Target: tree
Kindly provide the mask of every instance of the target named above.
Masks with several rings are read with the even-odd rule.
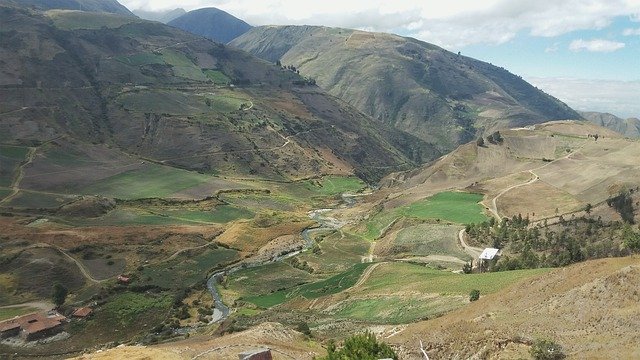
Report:
[[[398,356],[388,344],[382,342],[378,342],[374,335],[368,331],[365,333],[351,336],[345,340],[342,347],[338,350],[336,349],[335,344],[330,340],[327,351],[328,352],[327,356],[319,359],[320,360],[343,360],[347,359],[370,360],[375,360],[383,358],[390,358],[397,360]]]
[[[66,287],[59,283],[55,283],[52,288],[52,300],[56,307],[59,307],[63,305],[65,301],[68,294],[68,290]]]
[[[566,356],[562,347],[562,346],[550,340],[543,339],[539,339],[535,341],[530,349],[530,353],[532,357],[536,360],[560,360],[565,358]]]
[[[463,266],[462,270],[464,274],[468,274],[472,273],[473,265],[472,267],[472,262],[473,261],[465,263]]]
[[[476,142],[477,146],[480,147],[484,147],[485,145],[484,139],[483,137],[479,137]]]
[[[478,300],[480,296],[480,291],[476,289],[474,289],[470,292],[469,296],[469,300],[472,302]]]

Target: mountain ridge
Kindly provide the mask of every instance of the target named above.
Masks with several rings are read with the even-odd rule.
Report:
[[[443,152],[451,150],[460,144],[472,140],[481,133],[507,127],[524,126],[551,120],[568,119],[581,119],[580,115],[558,100],[544,93],[505,69],[451,52],[419,40],[390,34],[365,32],[357,30],[312,26],[264,26],[254,28],[229,43],[271,62],[279,61],[283,66],[293,66],[303,75],[314,78],[321,87],[383,123],[387,123],[437,146]]]

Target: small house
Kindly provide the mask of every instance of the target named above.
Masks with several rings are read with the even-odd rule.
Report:
[[[501,254],[500,249],[494,248],[485,248],[482,252],[479,257],[480,262],[479,266],[482,272],[487,267],[488,263],[499,258]]]
[[[85,318],[89,316],[92,312],[92,308],[88,307],[83,307],[76,309],[72,314],[73,317],[80,318]]]

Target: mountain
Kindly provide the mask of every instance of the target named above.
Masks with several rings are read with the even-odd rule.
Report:
[[[116,0],[0,0],[0,5],[10,5],[22,7],[33,7],[42,10],[50,10],[54,9],[65,10],[77,10],[91,12],[103,12],[135,17],[136,16]]]
[[[436,145],[443,152],[451,150],[460,144],[475,138],[478,134],[499,128],[523,126],[556,119],[580,119],[580,115],[558,100],[544,93],[505,69],[442,49],[428,43],[395,35],[336,28],[309,26],[263,26],[254,28],[231,42],[230,44],[271,62],[279,62],[284,66],[294,66],[302,75],[314,78],[321,87],[383,123],[388,124]]]
[[[202,172],[283,180],[313,177],[324,174],[355,174],[373,183],[390,171],[412,167],[405,153],[415,151],[409,137],[391,128],[374,125],[370,118],[314,86],[307,85],[303,78],[243,52],[159,23],[109,14],[63,11],[34,14],[29,10],[0,7],[0,21],[4,24],[0,52],[0,90],[2,119],[0,141],[7,144],[33,146],[53,141],[63,148],[86,153],[93,144],[106,144],[127,154],[159,163]],[[425,145],[424,152],[432,154],[437,153]]]
[[[597,125],[602,126],[622,134],[627,137],[634,138],[640,138],[640,119],[634,118],[623,119],[609,113],[591,112],[580,112],[581,116],[587,120]]]
[[[163,23],[167,23],[174,19],[175,19],[187,13],[183,8],[176,8],[176,9],[161,11],[148,11],[140,9],[132,11],[134,14],[143,19],[153,21],[158,21]]]
[[[219,9],[211,7],[212,8],[204,8],[191,11],[167,23],[170,25],[221,43],[227,43],[250,30],[252,26],[241,20]]]

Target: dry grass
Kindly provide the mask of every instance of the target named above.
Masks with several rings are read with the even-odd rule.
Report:
[[[416,346],[418,339],[423,340],[430,356],[438,358],[450,358],[455,355],[464,358],[476,355],[499,358],[507,342],[525,343],[539,337],[549,338],[563,345],[571,358],[602,358],[638,358],[640,337],[636,330],[640,324],[640,308],[636,305],[640,299],[637,285],[640,280],[640,257],[632,257],[589,261],[524,280],[497,293],[481,297],[479,301],[437,319],[411,325],[405,331],[387,340],[393,343],[402,346],[408,359],[419,359]]]

